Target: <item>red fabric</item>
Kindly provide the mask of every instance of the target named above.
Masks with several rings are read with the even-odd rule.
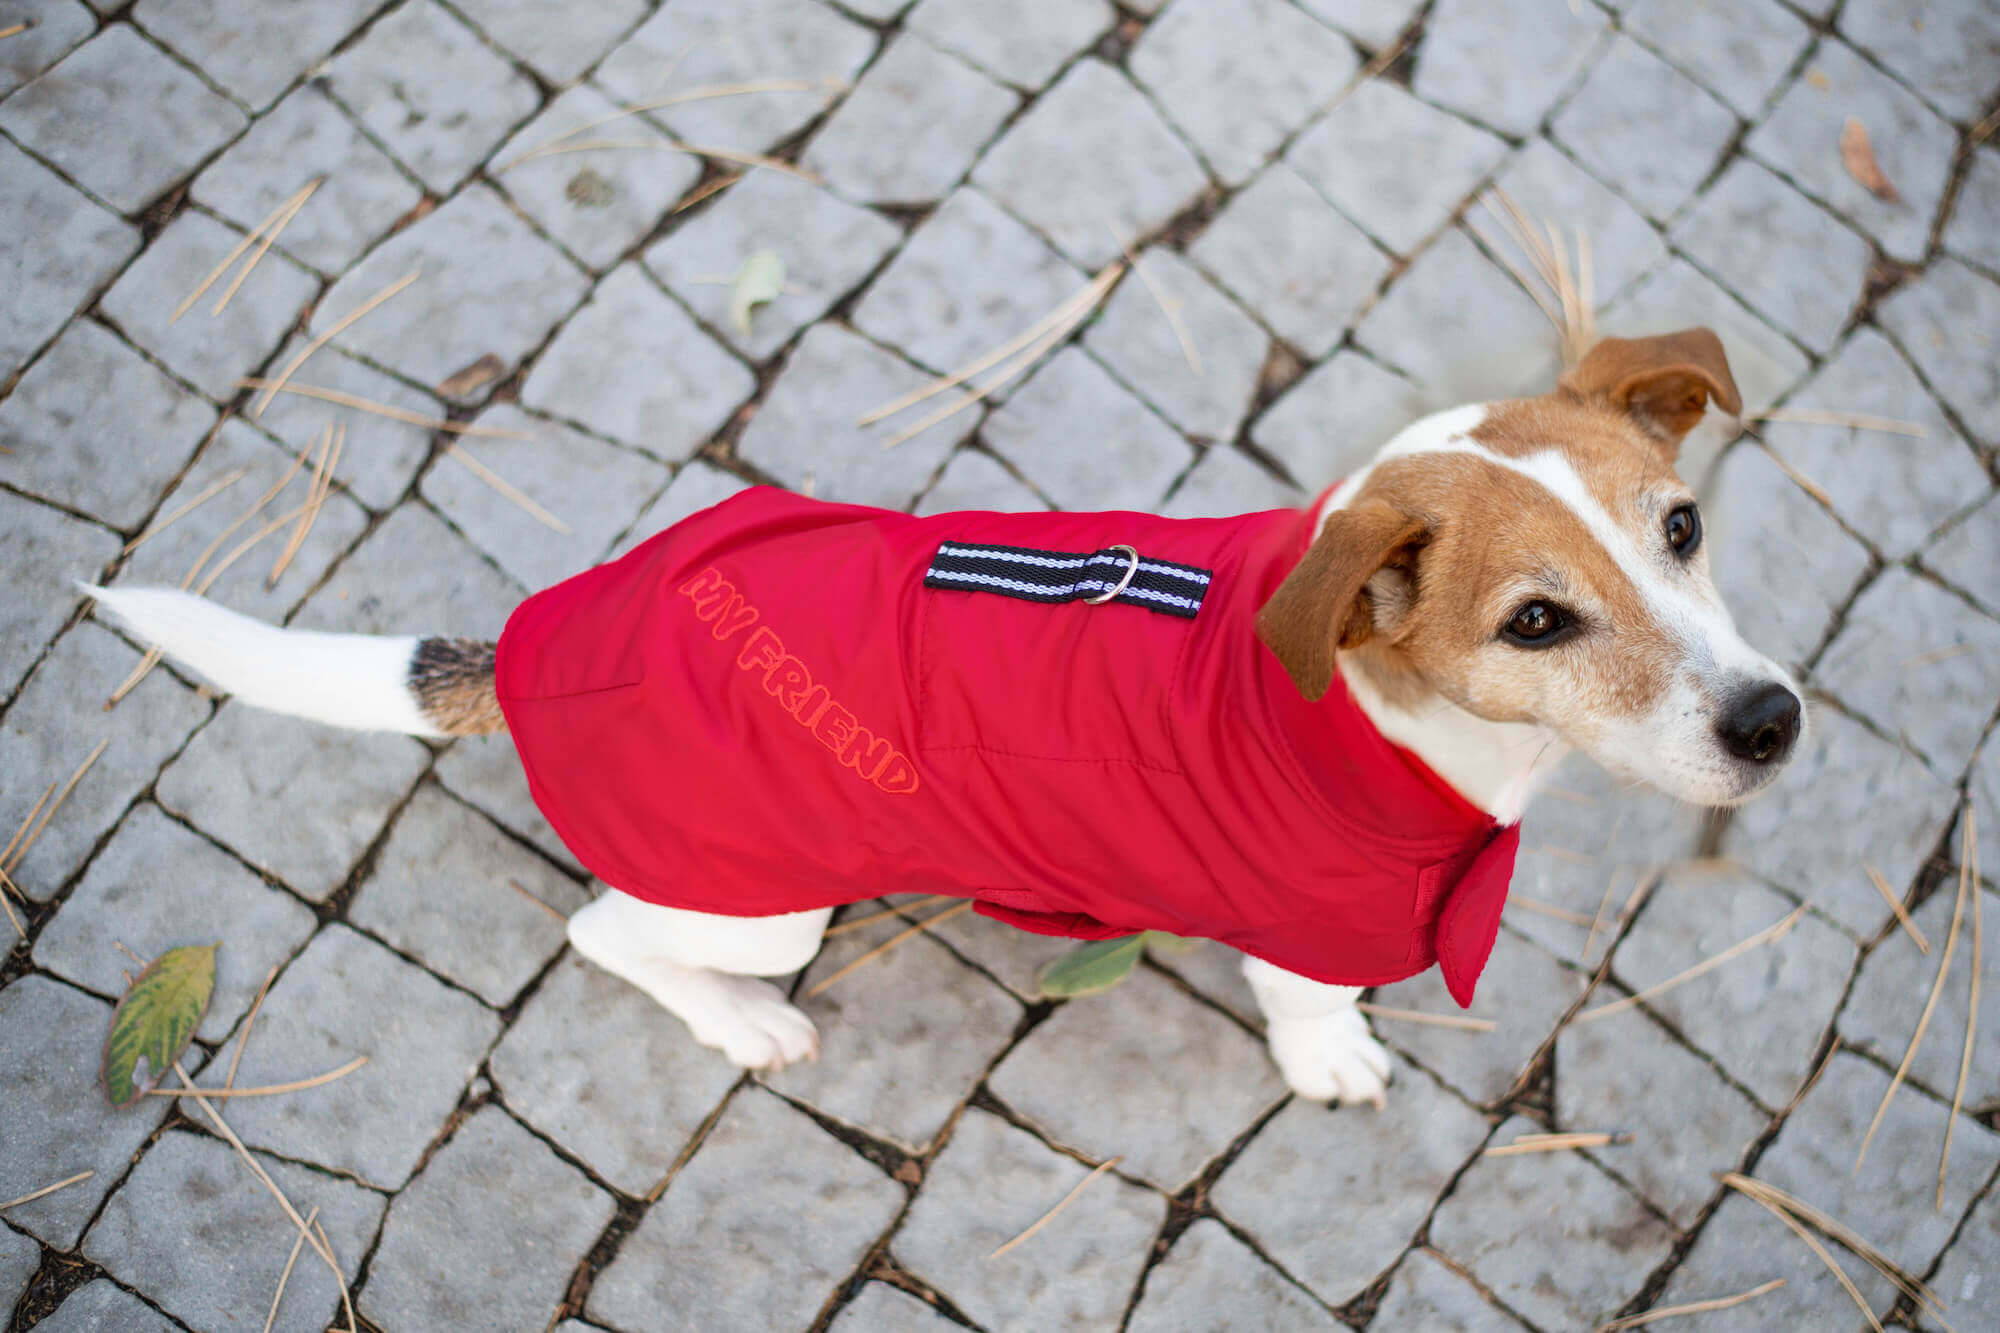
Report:
[[[1253,632],[1253,616],[1308,543],[1308,514],[1282,510],[1224,519],[1174,520],[1136,513],[914,516],[819,502],[760,487],[685,520],[619,559],[535,595],[516,609],[498,645],[498,695],[538,805],[577,858],[611,885],[648,901],[722,915],[772,915],[905,892],[969,894],[984,914],[1042,933],[1094,939],[1152,929],[1217,940],[1316,981],[1360,985],[1394,982],[1442,960],[1452,995],[1466,1005],[1493,942],[1518,842],[1370,724],[1340,685],[1308,704]],[[1129,605],[1050,604],[921,586],[942,540],[1085,552],[1116,545],[1213,571],[1206,602],[1192,621]]]

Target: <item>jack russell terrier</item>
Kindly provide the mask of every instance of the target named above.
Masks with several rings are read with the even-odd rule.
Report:
[[[1391,1065],[1354,1005],[1359,991],[1439,965],[1455,999],[1466,1005],[1499,929],[1523,808],[1569,748],[1687,802],[1734,805],[1770,784],[1796,745],[1804,710],[1787,672],[1741,640],[1710,579],[1696,500],[1672,468],[1679,445],[1712,400],[1733,415],[1741,405],[1718,338],[1700,329],[1597,344],[1546,396],[1458,408],[1419,420],[1308,509],[1189,521],[1131,513],[909,516],[753,489],[521,604],[497,643],[273,630],[178,591],[91,590],[133,630],[248,704],[342,726],[439,738],[511,730],[536,802],[577,858],[614,889],[571,917],[568,937],[584,956],[644,990],[740,1067],[768,1069],[817,1054],[816,1029],[770,982],[811,960],[835,906],[891,893],[943,891],[976,899],[980,912],[1041,933],[1096,939],[1154,929],[1233,945],[1268,1020],[1268,1047],[1291,1088],[1308,1099],[1382,1103]]]

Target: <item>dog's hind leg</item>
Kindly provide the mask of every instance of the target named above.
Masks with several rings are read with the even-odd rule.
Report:
[[[749,1069],[773,1069],[818,1055],[818,1034],[810,1019],[787,1001],[777,987],[757,977],[788,974],[804,966],[816,953],[832,909],[753,918],[719,916],[654,905],[613,889],[570,917],[568,938],[584,957],[634,985],[684,1021],[697,1042],[721,1051],[733,1064]]]

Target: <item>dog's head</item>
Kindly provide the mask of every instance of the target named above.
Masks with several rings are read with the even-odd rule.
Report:
[[[1308,553],[1261,610],[1257,631],[1309,699],[1328,690],[1340,653],[1353,654],[1390,703],[1416,708],[1440,697],[1485,720],[1536,724],[1610,769],[1691,802],[1719,805],[1743,801],[1772,781],[1794,748],[1804,721],[1799,695],[1785,671],[1741,639],[1712,582],[1696,497],[1672,467],[1680,444],[1712,401],[1732,414],[1742,407],[1718,337],[1705,328],[1656,337],[1602,340],[1546,396],[1461,408],[1426,418],[1403,431],[1340,493]]]

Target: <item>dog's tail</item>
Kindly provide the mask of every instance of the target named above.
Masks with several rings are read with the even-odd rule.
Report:
[[[186,592],[155,588],[109,589],[86,586],[84,590],[139,636],[237,698],[261,708],[342,727],[436,737],[491,733],[506,729],[494,689],[495,644],[459,638],[377,636],[282,629],[260,623]]]

